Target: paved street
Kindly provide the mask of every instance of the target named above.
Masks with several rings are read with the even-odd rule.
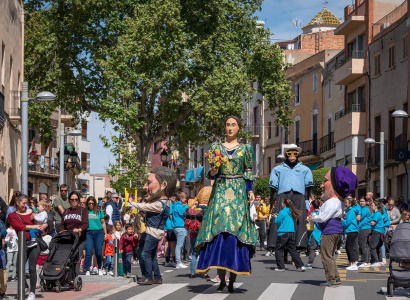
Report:
[[[114,278],[107,276],[83,276],[84,286],[81,292],[70,291],[66,289],[61,293],[50,292],[42,293],[37,291],[37,298],[51,300],[65,298],[69,299],[108,300],[154,300],[158,299],[177,300],[193,299],[197,300],[213,298],[211,300],[236,299],[254,299],[263,300],[267,299],[294,300],[351,300],[362,299],[383,300],[387,299],[398,300],[408,299],[406,290],[398,290],[394,298],[385,296],[388,273],[387,267],[365,269],[358,272],[345,271],[346,254],[339,255],[338,260],[339,269],[342,279],[342,285],[336,288],[322,288],[318,285],[324,281],[324,272],[321,265],[320,257],[316,258],[313,270],[308,270],[304,273],[296,270],[294,266],[286,265],[290,269],[285,272],[275,272],[276,263],[273,257],[263,257],[264,252],[258,251],[256,257],[252,260],[253,274],[249,276],[238,276],[237,293],[231,295],[226,292],[221,294],[214,293],[218,285],[200,278],[190,279],[188,269],[180,269],[166,268],[161,265],[161,270],[163,274],[164,284],[152,286],[138,286],[132,279]],[[8,295],[16,294],[16,283],[9,283]],[[138,265],[133,265],[133,274],[140,274]],[[211,277],[216,276],[216,270],[210,272]],[[307,261],[307,257],[302,257],[303,262]]]

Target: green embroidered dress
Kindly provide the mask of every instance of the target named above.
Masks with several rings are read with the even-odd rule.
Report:
[[[250,219],[249,206],[246,187],[246,181],[254,181],[255,178],[251,170],[254,158],[253,149],[250,145],[245,144],[241,144],[232,149],[228,149],[219,143],[213,143],[210,148],[213,153],[218,149],[228,159],[227,163],[222,164],[216,176],[209,202],[199,230],[195,246],[200,252],[197,271],[203,273],[212,268],[228,270],[237,274],[242,274],[249,275],[251,271],[250,264],[250,258],[254,255],[257,242],[257,235],[254,223]],[[206,176],[210,179],[210,173]]]

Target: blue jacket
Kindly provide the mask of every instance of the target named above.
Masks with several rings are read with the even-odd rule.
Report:
[[[360,226],[360,230],[369,229],[371,229],[370,216],[371,215],[369,210],[367,206],[363,206],[361,210],[361,218],[359,226]]]
[[[173,205],[175,204],[171,203],[170,204],[169,209],[169,213],[170,215],[167,220],[165,226],[164,230],[171,230],[173,229],[172,222]]]
[[[176,201],[175,203],[174,201],[172,212],[172,220],[171,218],[173,228],[184,228],[185,217],[184,214],[186,209],[186,205],[185,208],[182,203]]]
[[[351,208],[355,211],[356,215],[357,217],[357,215],[361,215],[361,210],[362,210],[359,204],[357,204]]]
[[[0,248],[1,250],[3,247],[3,243],[1,241],[7,236],[7,232],[6,227],[3,221],[0,220]]]
[[[286,163],[282,163],[282,164],[274,168],[271,173],[269,183],[269,187],[278,190],[278,195],[284,193],[288,192],[292,190],[301,194],[305,194],[305,188],[313,186],[313,179],[311,170],[300,162],[291,169]]]
[[[287,206],[280,211],[278,215],[275,219],[274,221],[275,223],[278,227],[278,236],[281,236],[286,233],[291,232],[295,232],[294,220],[293,220],[290,209]]]
[[[384,227],[388,227],[387,228],[390,226],[390,219],[386,209],[383,206],[383,210],[384,212],[382,216],[384,221]]]
[[[111,201],[107,203],[107,206],[111,206],[113,210],[111,218],[112,223],[114,224],[115,221],[120,221],[121,218],[120,211],[119,211],[117,203],[111,200]]]
[[[312,233],[309,238],[308,243],[310,245],[311,238],[313,237],[318,245],[320,245],[320,238],[322,233],[319,227],[318,223],[315,222],[314,224],[315,226],[312,232]],[[319,214],[319,212],[320,211],[316,210],[310,213],[312,214],[310,215]]]
[[[375,221],[377,223],[373,226],[372,224],[372,230],[380,233],[384,233],[385,231],[384,226],[384,222],[382,214],[378,211],[374,212],[370,217],[371,221]]]
[[[348,209],[346,216],[342,222],[343,230],[344,228],[345,233],[359,232],[359,226],[356,217],[357,216],[356,211],[354,207],[352,207]]]

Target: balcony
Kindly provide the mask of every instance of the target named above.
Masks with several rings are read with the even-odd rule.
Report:
[[[365,65],[366,51],[352,51],[349,55],[337,62],[336,67],[334,74],[334,80],[337,85],[347,85],[361,77],[366,72]]]
[[[355,104],[340,111],[335,114],[335,128],[339,129],[335,131],[334,138],[334,142],[340,141],[350,136],[355,135],[366,135],[366,120],[365,105]]]
[[[379,165],[380,163],[380,145],[369,145],[369,149],[368,163],[369,167],[373,167]],[[388,156],[388,145],[387,140],[385,140],[384,149],[384,159],[387,160]]]
[[[28,170],[29,174],[33,176],[37,176],[53,178],[57,178],[59,177],[58,170],[59,170],[56,158],[39,155],[37,155],[29,154],[28,159]]]
[[[15,126],[20,125],[21,125],[21,112],[20,108],[10,108],[8,113],[9,115],[9,119],[11,124]]]
[[[334,135],[334,131],[331,132],[331,133],[323,137],[319,140],[319,153],[321,154],[335,148]]]
[[[259,139],[260,135],[260,124],[255,124],[248,126],[245,128],[245,132],[251,132],[253,140],[254,139]]]
[[[305,156],[318,155],[318,142],[317,138],[314,138],[314,139],[302,142],[298,146],[302,148],[302,151],[300,155],[301,157]]]
[[[66,110],[65,109],[61,109],[61,124],[62,122],[65,126],[66,127],[73,127],[75,123],[74,124],[74,119],[72,115]]]
[[[365,16],[358,16],[352,15],[344,22],[335,29],[334,34],[337,35],[348,35],[348,34],[353,32],[360,27],[365,25]]]

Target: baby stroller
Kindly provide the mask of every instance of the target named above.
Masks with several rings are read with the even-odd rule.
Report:
[[[406,288],[410,288],[410,269],[402,265],[406,263],[410,263],[410,223],[400,223],[396,228],[392,237],[390,249],[390,258],[389,269],[390,275],[387,282],[387,294],[391,297],[395,296],[394,295],[396,287]],[[398,263],[399,267],[396,267]]]
[[[82,279],[78,276],[79,270],[79,253],[78,249],[79,241],[79,236],[71,231],[67,231],[58,234],[54,237],[52,239],[49,245],[49,254],[46,259],[42,270],[40,274],[40,285],[42,293],[55,287],[57,293],[61,293],[61,287],[68,284],[77,291],[82,290]]]

